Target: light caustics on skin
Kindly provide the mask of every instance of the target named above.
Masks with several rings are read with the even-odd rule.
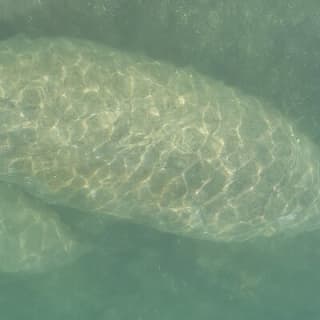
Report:
[[[178,69],[171,65],[128,54],[100,45],[80,40],[48,39],[28,40],[17,38],[0,44],[0,120],[1,149],[0,166],[0,179],[17,184],[26,191],[48,203],[54,203],[98,215],[108,214],[152,226],[156,229],[197,238],[229,241],[249,239],[258,236],[268,236],[279,233],[297,233],[317,227],[319,223],[319,199],[318,152],[311,142],[296,130],[288,120],[260,101],[225,85],[188,70]]]

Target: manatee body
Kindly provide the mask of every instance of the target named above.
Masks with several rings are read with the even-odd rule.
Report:
[[[17,184],[31,194],[47,202],[74,208],[96,215],[108,214],[152,226],[156,229],[197,238],[231,241],[281,233],[290,234],[317,228],[319,223],[319,154],[311,142],[296,130],[288,120],[267,105],[219,82],[209,79],[189,70],[185,70],[141,56],[129,55],[107,47],[81,40],[53,39],[30,40],[19,38],[0,43],[0,180]]]
[[[67,226],[63,224],[58,216],[53,209],[26,194],[12,185],[1,183],[0,186],[0,272],[43,272],[62,265],[75,259],[86,251],[85,245],[79,242],[77,238]]]

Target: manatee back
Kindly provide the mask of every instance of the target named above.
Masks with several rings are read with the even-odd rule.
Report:
[[[319,187],[317,150],[288,120],[268,106],[256,99],[201,75],[141,56],[131,55],[86,41],[59,39],[22,40],[18,39],[1,43],[0,116],[2,120],[0,126],[1,143],[0,178],[18,184],[32,194],[48,202],[60,204],[96,214],[109,214],[152,226],[161,230],[201,238],[224,240],[243,240],[258,236],[275,234],[280,232],[297,233],[317,227]]]

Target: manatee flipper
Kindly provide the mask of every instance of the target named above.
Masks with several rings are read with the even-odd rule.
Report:
[[[77,258],[80,254],[84,252],[84,245],[80,243],[68,228],[62,224],[57,214],[46,205],[37,200],[32,198],[14,186],[2,183],[0,185],[0,272],[43,272],[60,266]]]
[[[191,71],[182,69],[141,56],[130,55],[92,42],[57,38],[32,40],[18,38],[0,43],[0,179],[17,184],[31,194],[47,202],[74,208],[91,214],[108,214],[152,226],[160,230],[199,238],[230,241],[247,239],[281,233],[294,234],[319,227],[319,151],[290,121],[267,104],[253,97],[247,96],[235,89]]]

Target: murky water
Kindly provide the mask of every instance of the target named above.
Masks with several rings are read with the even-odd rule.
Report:
[[[241,242],[220,242],[197,240],[172,234],[162,233],[144,226],[122,221],[91,219],[84,213],[46,203],[28,196],[17,195],[12,187],[12,200],[3,190],[0,211],[0,257],[7,260],[0,261],[0,319],[151,319],[318,319],[320,315],[319,298],[320,278],[318,268],[320,262],[319,231],[303,232],[294,237],[277,236]],[[0,0],[0,36],[2,42],[22,32],[31,38],[60,36],[85,39],[115,47],[128,53],[142,55],[191,69],[236,87],[244,93],[267,101],[284,116],[318,148],[320,132],[318,125],[320,118],[318,85],[320,78],[320,4],[316,1],[289,0],[281,1],[246,0],[242,1],[132,0],[68,0],[16,1]],[[24,246],[29,249],[28,264],[19,264],[20,271],[11,267],[19,265],[13,257],[24,238],[21,230],[30,222],[30,217],[41,224],[41,236],[59,234],[60,224],[68,228],[63,239],[74,239],[72,243],[81,243],[79,251],[65,260],[66,249],[56,240],[46,244],[47,248],[55,248],[56,260],[49,255],[53,251],[43,250],[43,261],[33,263],[33,252],[39,253],[39,228],[30,229],[31,240]],[[283,226],[290,225],[302,210],[293,210],[288,215],[278,218]],[[43,210],[51,216],[42,222],[37,213]],[[10,228],[5,228],[3,222],[12,211]],[[0,66],[6,62],[1,54]],[[8,98],[0,91],[2,101]],[[0,127],[5,122],[0,117]],[[0,76],[0,83],[7,80]],[[3,151],[7,145],[2,141]],[[26,209],[18,212],[22,205]]]

